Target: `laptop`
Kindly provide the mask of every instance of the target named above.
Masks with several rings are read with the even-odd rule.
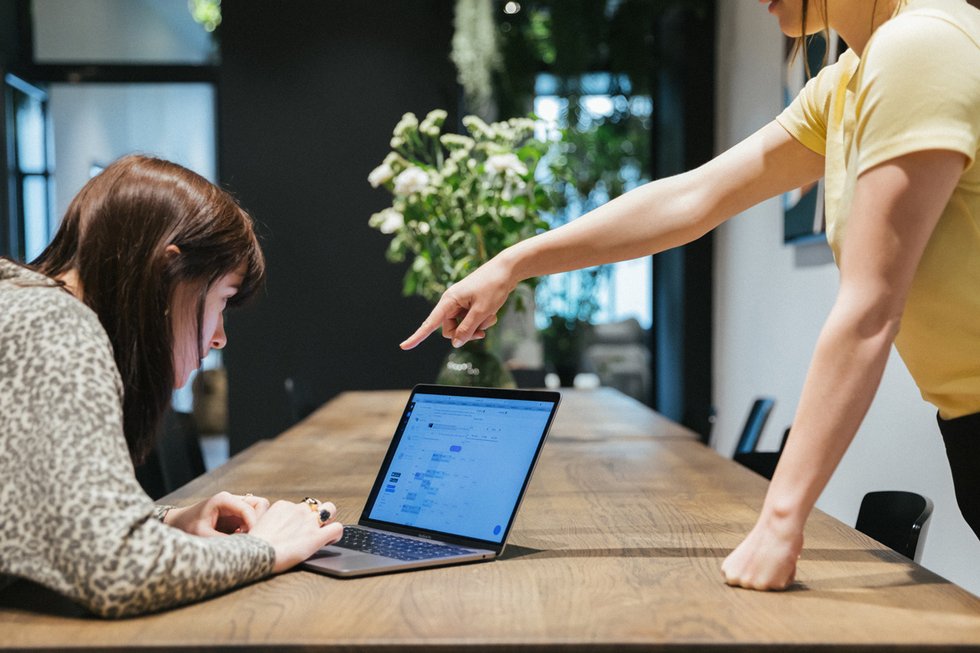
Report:
[[[561,398],[557,392],[426,385],[417,385],[411,393],[357,525],[347,525],[342,540],[321,549],[301,565],[306,569],[343,578],[493,559],[501,553]]]

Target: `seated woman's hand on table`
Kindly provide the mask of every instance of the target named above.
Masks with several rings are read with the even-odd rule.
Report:
[[[164,518],[164,523],[194,535],[206,537],[242,532],[249,532],[256,522],[268,509],[270,504],[267,499],[250,495],[235,495],[228,492],[220,492],[210,498],[187,507],[169,509]]]
[[[165,514],[164,523],[194,535],[205,537],[219,536],[238,532],[247,533],[265,541],[273,547],[276,555],[273,573],[282,572],[309,558],[319,549],[340,539],[343,533],[343,525],[335,520],[336,506],[332,503],[309,500],[299,503],[280,500],[270,505],[269,499],[248,494],[242,495],[221,492],[208,499],[184,508],[173,508]]]

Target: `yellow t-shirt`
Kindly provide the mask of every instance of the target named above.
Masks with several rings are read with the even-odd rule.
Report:
[[[968,162],[925,250],[911,286],[895,345],[924,396],[946,419],[980,411],[980,165],[976,164],[980,141],[980,12],[963,0],[910,0],[898,14],[875,31],[861,59],[851,50],[810,80],[795,101],[776,120],[805,146],[825,157],[825,205],[828,241],[838,261],[848,222],[861,217],[848,215],[856,179],[864,171],[902,155],[930,149],[952,150],[966,155]]]

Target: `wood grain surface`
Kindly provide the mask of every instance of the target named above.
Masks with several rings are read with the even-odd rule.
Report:
[[[0,594],[0,648],[186,649],[243,648],[268,651],[451,650],[464,647],[485,651],[535,649],[594,651],[633,650],[953,651],[980,647],[980,602],[978,598],[816,510],[809,524],[797,582],[788,592],[762,593],[725,587],[718,566],[753,524],[766,488],[765,480],[700,444],[691,433],[614,391],[564,393],[562,406],[501,560],[342,581],[305,571],[290,572],[201,603],[150,616],[118,621],[100,621],[35,586],[22,582]],[[338,503],[341,521],[356,522],[408,392],[347,392],[274,440],[261,442],[166,499],[187,504],[223,489],[295,500],[310,495]]]

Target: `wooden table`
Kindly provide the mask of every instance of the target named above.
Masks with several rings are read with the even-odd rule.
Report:
[[[811,519],[796,587],[780,594],[730,589],[721,580],[719,564],[752,525],[765,492],[765,480],[699,444],[693,434],[613,391],[567,392],[503,558],[494,562],[342,581],[304,571],[288,573],[204,602],[151,616],[113,622],[86,617],[33,586],[21,584],[4,592],[0,613],[0,648],[32,646],[58,650],[75,647],[130,649],[154,647],[200,650],[227,647],[274,651],[451,650],[465,646],[484,651],[539,649],[592,651],[633,650],[759,650],[764,647],[797,650],[959,650],[980,646],[980,599],[894,553],[817,510]],[[342,520],[356,521],[407,392],[345,393],[275,440],[260,443],[169,497],[178,502],[196,501],[222,489],[297,500],[308,494],[337,502]]]

